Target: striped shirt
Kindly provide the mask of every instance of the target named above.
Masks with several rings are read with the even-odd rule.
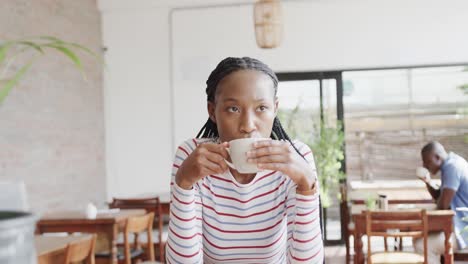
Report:
[[[287,176],[277,171],[263,171],[258,173],[250,183],[244,184],[238,183],[229,171],[223,174],[207,176],[195,183],[191,190],[182,189],[175,182],[175,176],[179,167],[196,147],[208,139],[192,139],[183,143],[177,150],[172,171],[169,233],[166,248],[166,258],[168,263],[192,264],[199,263],[323,263],[323,246],[319,215],[319,200],[318,194],[307,196],[296,194],[296,184]],[[311,166],[315,167],[312,153],[308,146],[296,140],[294,144]]]

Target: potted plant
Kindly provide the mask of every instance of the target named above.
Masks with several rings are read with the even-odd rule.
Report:
[[[321,204],[323,211],[323,217],[321,216],[322,225],[324,228],[324,238],[327,242],[327,210],[333,203],[332,195],[336,194],[338,199],[341,199],[338,189],[340,181],[345,178],[342,168],[342,162],[344,159],[344,135],[341,122],[336,122],[335,126],[329,125],[324,121],[313,122],[314,118],[313,111],[305,109],[300,110],[300,101],[292,110],[280,110],[278,116],[286,128],[291,137],[302,141],[310,147],[314,155],[318,176]],[[327,120],[326,115],[322,120]]]
[[[101,58],[95,53],[89,49],[79,44],[65,41],[55,37],[49,36],[40,36],[36,37],[31,37],[14,40],[7,40],[0,43],[0,105],[12,89],[23,77],[37,60],[46,55],[48,51],[54,50],[62,54],[67,58],[71,60],[76,67],[82,74],[84,78],[86,78],[81,61],[76,51],[82,51],[94,57],[102,63]],[[21,60],[26,62],[15,70],[12,65]]]
[[[342,162],[344,159],[344,152],[343,148],[344,144],[344,134],[341,127],[342,127],[341,122],[337,122],[337,126],[329,126],[322,122],[316,137],[311,145],[316,162],[321,193],[322,202],[324,209],[329,207],[333,204],[331,197],[332,193],[336,191],[340,181],[346,177],[342,170]]]
[[[341,179],[344,179],[345,176],[342,170],[342,162],[344,159],[344,135],[341,122],[337,122],[335,126],[328,125],[325,121],[319,122],[319,125],[313,124],[313,116],[309,111],[300,109],[300,103],[298,103],[294,109],[288,110],[280,110],[278,116],[286,128],[291,137],[300,140],[309,146],[313,152],[318,173],[318,178],[320,186],[320,192],[322,205],[325,209],[332,205],[331,196],[338,186]],[[325,116],[324,120],[328,120]]]

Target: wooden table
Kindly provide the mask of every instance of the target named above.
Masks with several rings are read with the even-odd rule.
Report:
[[[453,220],[454,212],[451,210],[427,210],[428,220],[428,228],[429,232],[444,232],[445,238],[445,252],[444,257],[447,264],[452,264],[453,262],[452,245],[450,239],[454,229],[453,224]],[[365,215],[361,212],[366,208],[361,205],[355,205],[352,209],[352,217],[355,224],[355,228],[354,249],[355,250],[354,263],[364,263],[364,255],[362,249],[363,244],[362,241],[362,237],[366,232],[366,220]],[[388,207],[391,210],[397,210],[397,206],[393,205]],[[418,205],[418,207],[432,207],[436,205],[426,205],[424,206]],[[407,210],[412,210],[410,209],[404,209]]]
[[[79,241],[83,239],[89,239],[91,235],[63,236],[51,236],[35,235],[35,247],[38,259],[38,264],[45,264],[64,263],[65,259],[65,251],[68,244],[70,243]]]
[[[382,190],[374,192],[375,193],[362,191],[360,192],[354,192],[349,195],[349,199],[352,204],[365,204],[368,195],[372,194],[375,195],[375,198],[378,199],[378,194],[382,194],[386,195],[389,204],[419,204],[423,203],[428,204],[433,204],[434,201],[430,194],[426,189],[422,190],[418,189],[408,189],[392,190],[388,189],[386,190]]]
[[[117,240],[119,231],[119,227],[123,227],[128,217],[145,215],[146,211],[142,209],[134,209],[130,210],[123,210],[113,213],[101,213],[97,215],[96,219],[87,219],[84,212],[78,211],[63,211],[46,214],[38,221],[37,226],[36,233],[41,234],[45,233],[66,232],[71,233],[75,232],[92,233],[104,233],[110,243],[109,248],[111,255],[109,263],[116,264],[118,263],[117,256]]]
[[[376,199],[379,194],[386,194],[389,204],[395,204],[408,203],[412,204],[423,203],[434,203],[434,202],[430,194],[427,190],[423,182],[418,180],[390,181],[378,181],[370,182],[356,181],[350,182],[348,192],[348,198],[352,204],[364,204],[368,196],[375,196]]]

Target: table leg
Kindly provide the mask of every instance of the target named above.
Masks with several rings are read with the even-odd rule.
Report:
[[[445,244],[444,263],[447,264],[451,264],[454,262],[453,255],[451,239],[452,231],[446,229],[444,230]]]
[[[355,233],[354,242],[354,250],[355,254],[354,259],[354,263],[364,263],[363,248],[362,250],[363,245],[362,240],[362,234],[359,233],[361,232],[357,232]]]
[[[118,225],[116,224],[114,224],[106,231],[109,243],[111,256],[110,263],[114,264],[118,264],[118,260],[117,256],[118,252],[117,245],[118,241]]]

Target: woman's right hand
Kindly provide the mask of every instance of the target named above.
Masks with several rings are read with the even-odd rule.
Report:
[[[192,189],[193,184],[204,177],[213,174],[220,174],[225,172],[228,168],[228,167],[225,161],[229,156],[227,149],[229,145],[227,141],[221,144],[211,143],[204,143],[199,145],[183,162],[176,173],[175,180],[177,185],[182,188],[187,190]]]

